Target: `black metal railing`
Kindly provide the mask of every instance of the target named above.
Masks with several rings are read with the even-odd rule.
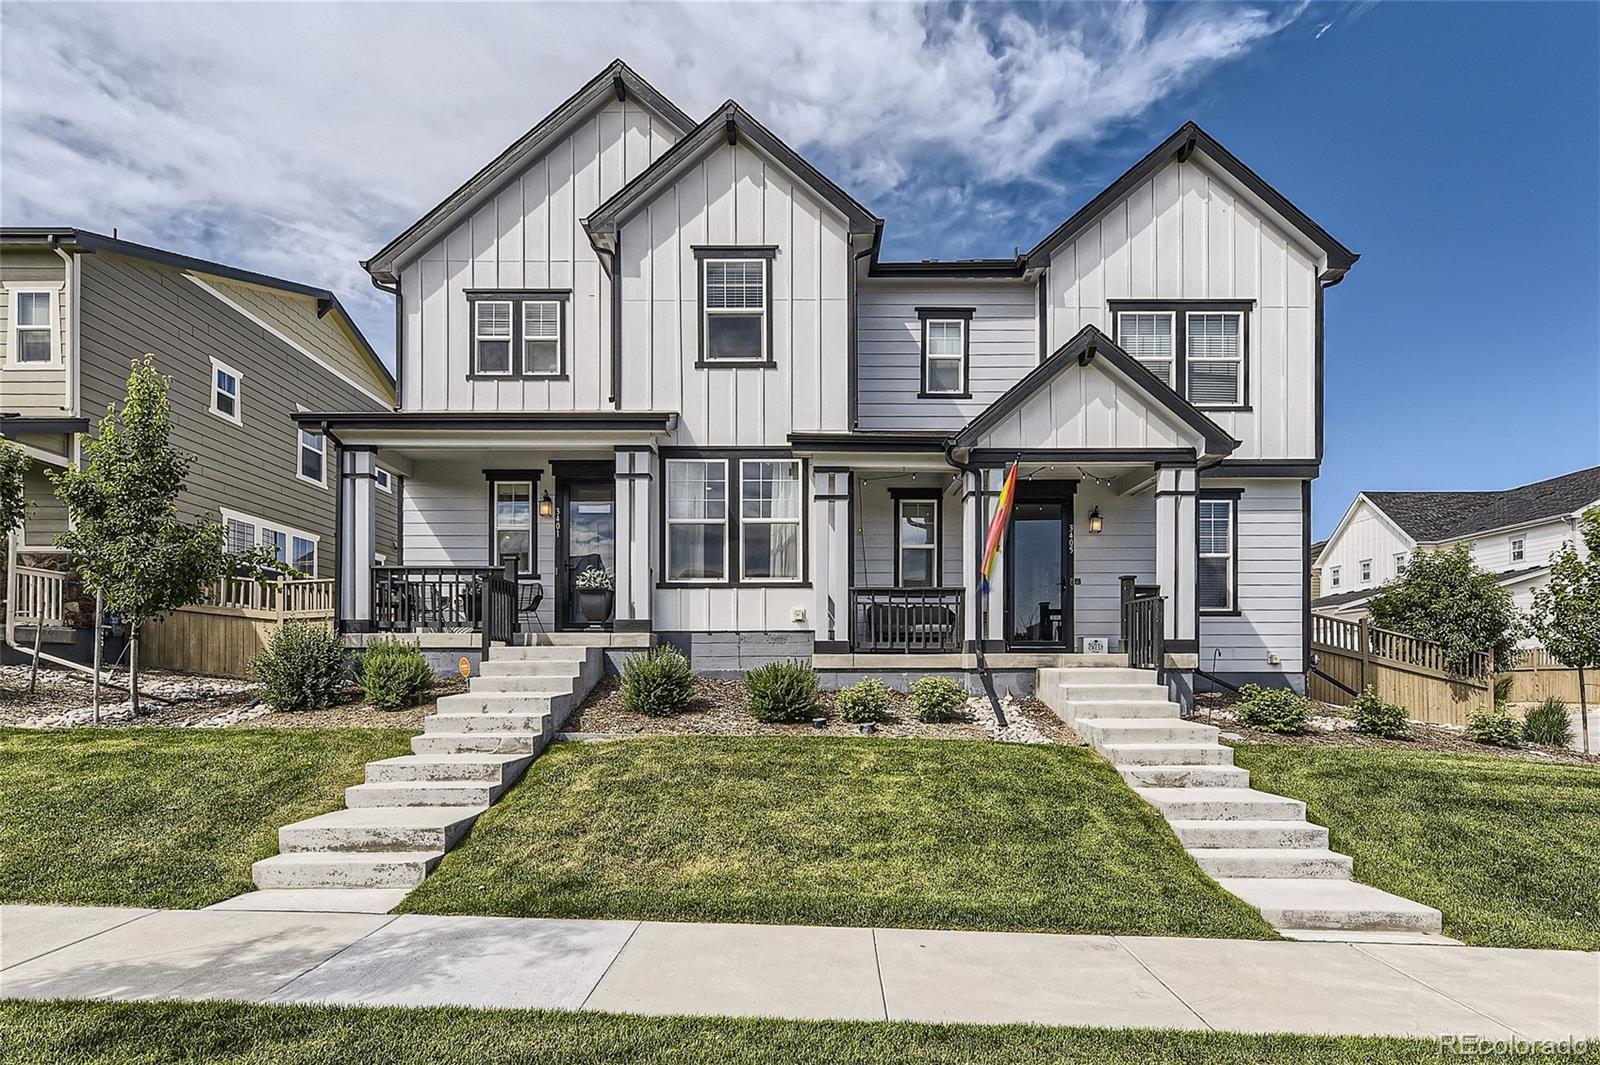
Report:
[[[482,632],[484,627],[486,579],[493,577],[511,584],[513,597],[512,624],[532,622],[544,595],[540,582],[526,578],[511,579],[510,573],[501,567],[473,566],[373,566],[371,573],[374,628],[380,631],[403,632]]]
[[[1164,670],[1164,598],[1157,596],[1138,596],[1123,603],[1123,633],[1130,668]]]
[[[518,584],[514,577],[503,573],[490,573],[482,578],[482,648],[486,655],[493,643],[508,644],[512,642],[517,630],[518,612]]]
[[[851,591],[852,645],[855,650],[870,652],[932,653],[954,653],[960,651],[963,637],[963,590],[959,588],[856,588]]]

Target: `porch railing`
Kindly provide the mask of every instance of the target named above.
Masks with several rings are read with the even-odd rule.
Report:
[[[851,590],[852,612],[852,644],[855,650],[870,652],[930,653],[955,653],[960,651],[963,638],[963,590],[959,588],[856,588]]]
[[[326,619],[334,616],[334,581],[330,578],[263,581],[251,578],[224,577],[202,604],[247,616],[275,618],[279,620],[298,619]]]
[[[17,565],[14,570],[14,606],[12,613],[14,623],[33,625],[37,623],[58,627],[64,625],[67,572]]]
[[[483,566],[373,566],[372,571],[372,599],[374,628],[386,632],[485,632],[486,595],[497,595],[496,603],[506,608],[513,633],[518,622],[532,621],[543,598],[543,584],[525,577],[511,582],[502,568]],[[509,592],[497,586],[490,592],[486,583],[493,577],[510,586]],[[497,615],[493,623],[504,626],[505,620]]]
[[[1123,603],[1123,629],[1130,668],[1163,671],[1165,655],[1164,644],[1164,598],[1157,596],[1138,596]]]
[[[482,648],[486,655],[494,642],[509,644],[513,639],[517,629],[518,611],[518,583],[503,573],[489,573],[482,580]]]

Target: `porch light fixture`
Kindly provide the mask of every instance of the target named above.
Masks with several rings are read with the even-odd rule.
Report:
[[[554,516],[554,506],[552,498],[546,489],[541,495],[538,505],[538,513],[541,518],[548,519]]]
[[[1100,533],[1103,529],[1103,519],[1097,506],[1091,512],[1088,519],[1088,528],[1091,533],[1096,534]]]

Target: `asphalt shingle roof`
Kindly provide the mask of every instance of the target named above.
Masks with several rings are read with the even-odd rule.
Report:
[[[1367,497],[1414,539],[1425,544],[1571,513],[1600,499],[1600,465],[1520,487],[1494,492],[1365,492]]]

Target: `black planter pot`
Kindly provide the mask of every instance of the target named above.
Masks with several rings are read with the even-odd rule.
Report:
[[[586,621],[597,623],[606,621],[611,615],[613,603],[613,591],[598,591],[578,590],[578,596],[580,609]]]

